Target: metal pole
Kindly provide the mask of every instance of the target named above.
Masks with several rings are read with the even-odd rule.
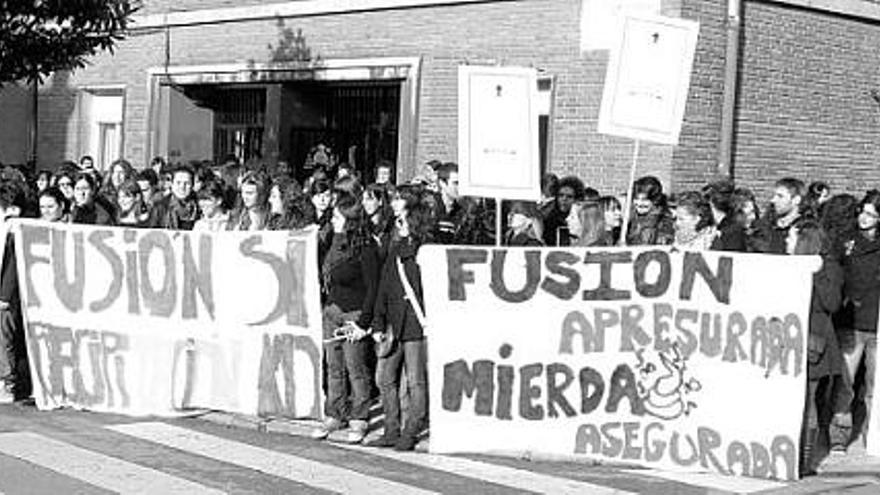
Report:
[[[626,240],[630,219],[633,197],[633,184],[636,178],[637,162],[640,149],[640,142],[637,138],[634,143],[634,147],[630,173],[629,182],[627,185],[627,193],[623,211],[623,219],[621,229],[621,235],[619,243],[622,246],[626,245]]]
[[[716,174],[732,178],[734,174],[733,163],[733,149],[736,103],[738,88],[738,72],[740,53],[740,41],[743,18],[742,13],[742,0],[728,0],[727,29],[727,38],[725,58],[725,69],[722,112],[721,130]]]
[[[495,224],[496,234],[495,245],[499,247],[502,245],[502,239],[503,233],[501,232],[502,226],[502,198],[495,198]]]
[[[29,140],[30,147],[28,161],[28,166],[32,168],[35,172],[37,163],[38,137],[38,78],[34,76],[31,80],[31,119],[29,131]]]

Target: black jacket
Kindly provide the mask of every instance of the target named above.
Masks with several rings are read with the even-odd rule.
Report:
[[[343,312],[362,311],[356,323],[362,328],[369,328],[373,318],[373,312],[379,281],[380,269],[378,251],[372,239],[355,253],[350,251],[343,236],[335,235],[325,259],[322,276],[327,296],[325,304],[336,304]]]
[[[843,259],[844,275],[844,289],[845,303],[842,313],[841,323],[848,328],[865,331],[876,332],[880,305],[880,238],[872,240],[867,239],[861,235],[857,235],[849,242]]]
[[[723,251],[742,252],[746,251],[746,234],[744,228],[736,221],[732,215],[726,215],[717,226],[719,232],[719,236],[715,238],[711,246],[711,250]]]
[[[382,272],[382,277],[379,286],[371,328],[377,332],[391,331],[396,339],[403,341],[421,340],[424,336],[423,329],[410,303],[406,297],[406,293],[399,275],[396,260],[400,259],[403,265],[406,276],[421,307],[424,308],[422,287],[421,283],[420,268],[416,262],[416,248],[411,244],[399,243],[392,247]]]

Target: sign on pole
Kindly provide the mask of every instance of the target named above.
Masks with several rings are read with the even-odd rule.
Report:
[[[535,69],[470,66],[459,66],[459,121],[458,150],[460,190],[464,195],[536,201],[540,199],[539,108],[537,89],[537,73]]]
[[[661,0],[583,0],[581,11],[581,20],[580,24],[581,40],[580,45],[581,51],[596,50],[607,50],[611,49],[618,37],[616,29],[622,16],[628,14],[659,15],[661,11]]]
[[[685,109],[694,55],[700,25],[693,21],[657,16],[636,16],[628,15],[623,18],[618,42],[611,52],[604,89],[598,127],[600,133],[672,145],[677,144]]]

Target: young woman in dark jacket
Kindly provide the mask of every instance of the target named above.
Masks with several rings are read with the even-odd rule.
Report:
[[[377,373],[385,417],[384,435],[368,445],[380,447],[394,447],[398,450],[414,450],[419,434],[427,425],[427,385],[426,352],[424,330],[420,320],[424,313],[420,270],[416,260],[417,251],[420,245],[427,241],[433,229],[431,208],[423,204],[416,204],[397,217],[395,235],[384,267],[377,297],[372,327],[374,338],[379,341],[386,337],[385,332],[392,333],[393,347],[389,354],[380,357]],[[401,366],[406,373],[409,396],[408,422],[401,431],[399,390],[401,377]],[[417,301],[410,300],[400,274],[401,267]]]
[[[858,218],[858,233],[849,241],[844,244],[844,305],[841,323],[844,328],[839,329],[839,338],[844,357],[849,380],[853,383],[856,372],[863,358],[865,367],[864,393],[862,397],[865,403],[866,415],[863,426],[854,425],[853,433],[854,443],[864,447],[864,434],[870,418],[870,410],[873,393],[876,358],[878,311],[880,300],[880,236],[878,230],[880,223],[880,191],[870,190],[860,203]]]
[[[822,267],[814,274],[808,333],[808,359],[806,400],[801,437],[801,475],[814,474],[817,459],[813,458],[814,447],[820,435],[827,435],[828,420],[820,420],[820,410],[828,410],[824,398],[828,396],[827,392],[843,369],[843,356],[840,350],[831,317],[840,307],[842,300],[843,270],[835,256],[830,254],[827,236],[815,221],[805,221],[797,224],[790,229],[785,248],[789,254],[802,255],[822,255]]]
[[[373,383],[368,364],[369,354],[373,352],[372,340],[366,337],[372,320],[380,271],[377,249],[369,231],[360,198],[342,194],[333,209],[332,225],[333,231],[331,244],[324,258],[321,273],[326,296],[323,313],[325,352],[327,368],[327,394],[325,404],[325,423],[312,434],[313,438],[321,440],[348,423],[349,429],[346,441],[350,443],[360,443],[366,434],[371,392]]]
[[[95,225],[114,225],[114,218],[110,211],[96,200],[96,183],[94,179],[90,174],[84,173],[79,173],[74,182],[74,191],[73,195],[74,201],[70,217],[72,223]]]

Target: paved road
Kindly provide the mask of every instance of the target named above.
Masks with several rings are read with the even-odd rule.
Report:
[[[41,412],[21,406],[0,406],[0,492],[7,494],[51,494],[145,493],[168,494],[283,493],[431,494],[435,493],[488,494],[544,493],[551,494],[694,494],[755,493],[766,490],[783,493],[797,486],[762,481],[698,475],[666,475],[658,472],[627,470],[562,462],[540,462],[517,459],[435,456],[424,453],[403,453],[313,441],[301,436],[230,427],[200,418],[165,420],[150,418],[143,419],[74,411]],[[872,485],[876,490],[863,493],[880,493],[880,485]]]

